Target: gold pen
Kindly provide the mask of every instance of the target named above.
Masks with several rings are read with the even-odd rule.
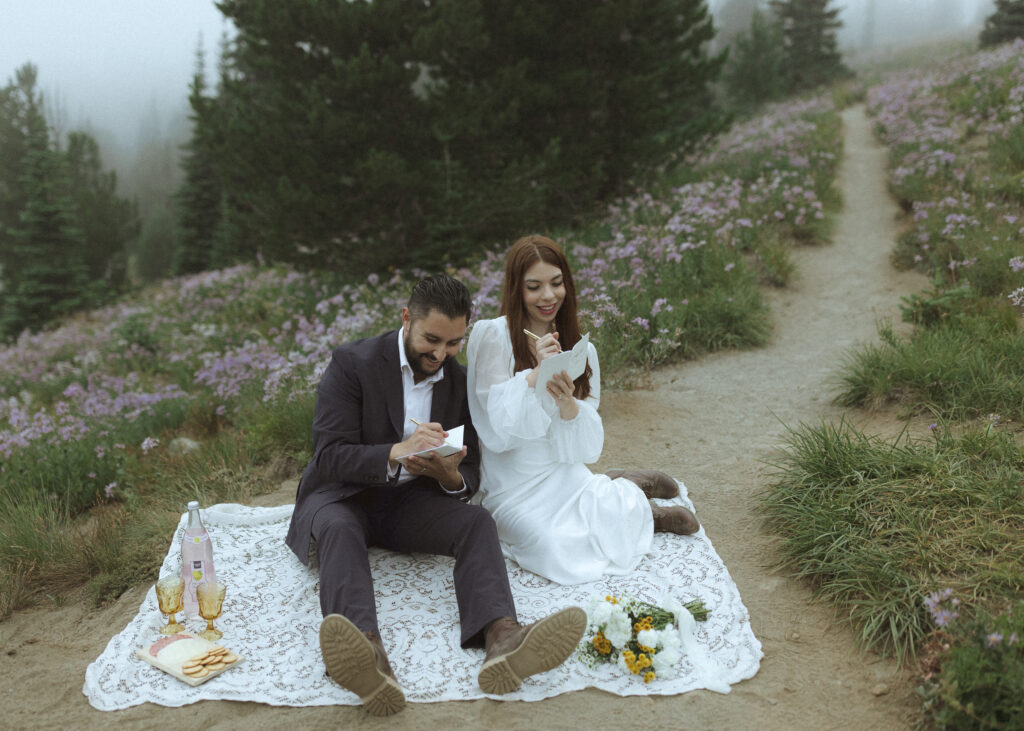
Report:
[[[540,340],[540,336],[536,335],[536,334],[529,330],[524,328],[523,330],[527,335],[535,340]]]

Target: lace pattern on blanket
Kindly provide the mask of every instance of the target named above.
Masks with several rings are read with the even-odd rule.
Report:
[[[192,688],[135,657],[134,651],[155,641],[164,622],[151,587],[136,616],[87,669],[83,691],[95,708],[112,711],[147,702],[176,707],[207,699],[246,700],[285,706],[356,705],[359,698],[333,683],[326,675],[317,643],[320,617],[317,571],[303,567],[283,542],[293,507],[257,508],[223,503],[203,511],[203,518],[214,541],[217,576],[228,585],[223,614],[216,624],[225,633],[221,643],[247,657],[244,663],[203,685]],[[527,679],[520,691],[492,698],[504,700],[538,700],[591,686],[619,695],[668,695],[705,687],[727,693],[729,685],[755,675],[762,653],[736,586],[703,530],[691,538],[656,533],[652,551],[634,574],[573,586],[560,586],[506,562],[520,622],[531,622],[567,605],[584,606],[593,595],[629,594],[656,604],[666,592],[683,602],[700,597],[712,611],[709,622],[697,624],[696,641],[705,651],[702,657],[685,657],[677,677],[647,684],[609,664],[590,669],[575,657],[553,671]],[[397,678],[411,702],[427,702],[487,698],[475,682],[484,654],[480,649],[461,650],[452,573],[453,559],[419,554],[403,555],[372,548],[371,557],[382,637]],[[162,566],[162,576],[179,570],[183,516]],[[185,621],[190,632],[204,627],[198,617]],[[673,501],[692,507],[681,485],[682,495]]]

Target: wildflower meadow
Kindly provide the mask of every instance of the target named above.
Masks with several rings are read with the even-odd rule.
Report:
[[[905,213],[906,226],[893,254],[894,265],[926,272],[931,286],[903,298],[903,318],[914,325],[912,334],[898,337],[889,322],[879,324],[880,343],[852,350],[837,371],[839,405],[895,408],[906,416],[925,415],[931,422],[924,437],[906,431],[893,441],[866,435],[847,423],[793,429],[783,454],[775,462],[775,483],[761,496],[764,511],[783,538],[782,563],[807,580],[857,628],[862,645],[922,664],[921,696],[926,720],[945,728],[1016,728],[1022,724],[1019,699],[1024,667],[1024,625],[1024,449],[1019,436],[1024,415],[1024,246],[1024,41],[987,51],[960,55],[941,64],[898,72],[867,91],[867,104],[879,138],[889,151],[889,186]]]
[[[266,488],[277,473],[292,475],[309,455],[315,387],[336,344],[394,328],[413,282],[428,271],[387,271],[354,282],[340,274],[244,265],[168,280],[104,309],[81,313],[44,332],[24,335],[0,351],[0,563],[2,570],[0,616],[43,595],[86,584],[99,601],[154,575],[173,526],[186,501],[242,500]],[[793,244],[827,239],[826,211],[840,145],[838,117],[828,94],[776,106],[734,128],[696,157],[667,166],[658,185],[615,202],[599,220],[559,239],[573,260],[584,325],[601,351],[606,381],[627,383],[655,364],[720,348],[753,346],[765,340],[770,326],[761,286],[782,286],[792,271],[787,252]],[[495,317],[501,293],[503,248],[483,253],[474,265],[448,270],[466,282],[474,294],[476,317]]]

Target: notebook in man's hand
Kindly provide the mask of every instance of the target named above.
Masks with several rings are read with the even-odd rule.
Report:
[[[439,456],[446,457],[461,451],[463,444],[463,439],[464,425],[447,430],[448,435],[441,446],[436,447],[415,452],[394,458],[404,466],[406,466],[406,458],[412,456],[424,454],[431,452],[436,452]]]

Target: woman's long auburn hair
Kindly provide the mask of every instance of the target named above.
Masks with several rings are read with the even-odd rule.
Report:
[[[506,316],[514,355],[514,373],[538,366],[524,330],[528,323],[523,293],[525,275],[528,269],[538,262],[545,262],[558,268],[562,274],[565,291],[565,297],[556,315],[554,324],[563,350],[570,350],[580,339],[581,335],[577,309],[576,290],[569,263],[561,249],[552,239],[539,235],[530,235],[518,239],[507,253],[503,293],[500,314]],[[580,400],[589,397],[592,370],[588,362],[585,373],[575,380],[574,396]]]

